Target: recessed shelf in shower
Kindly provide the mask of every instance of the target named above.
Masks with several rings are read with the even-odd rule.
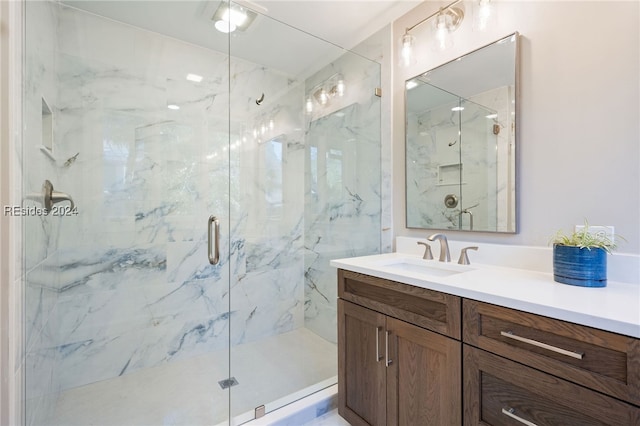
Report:
[[[463,167],[462,163],[455,163],[451,164],[438,165],[438,178],[437,185],[457,185],[461,184],[461,179]]]
[[[51,110],[49,106],[44,97],[41,98],[42,103],[41,124],[41,142],[40,149],[48,156],[53,159],[53,115]]]

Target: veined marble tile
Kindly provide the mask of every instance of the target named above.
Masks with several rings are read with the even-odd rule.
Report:
[[[49,56],[34,58],[31,76],[55,87],[56,130],[59,158],[47,165],[39,156],[37,182],[47,175],[56,177],[55,187],[74,196],[79,216],[59,218],[34,218],[34,269],[28,280],[38,304],[30,308],[34,329],[45,330],[47,311],[59,328],[48,348],[61,375],[50,382],[65,389],[125,375],[131,372],[218,350],[229,344],[253,341],[303,327],[306,313],[318,332],[335,342],[335,278],[328,259],[380,251],[380,168],[379,101],[371,90],[379,85],[379,66],[352,54],[345,54],[307,80],[174,40],[55,4],[59,34]],[[345,96],[330,109],[312,116],[304,115],[305,93],[316,83],[339,71],[351,82]],[[214,267],[207,262],[207,218],[212,214],[220,217],[222,262]],[[30,80],[31,114],[37,117],[40,86]],[[201,83],[186,81],[187,72],[204,76]],[[265,94],[261,106],[254,101]]]

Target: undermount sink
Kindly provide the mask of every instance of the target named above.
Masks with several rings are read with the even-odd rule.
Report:
[[[388,259],[381,262],[379,266],[385,267],[399,271],[418,273],[436,277],[445,277],[470,271],[474,269],[468,266],[448,263],[439,262],[435,260],[426,260],[408,257],[400,257],[402,258]]]

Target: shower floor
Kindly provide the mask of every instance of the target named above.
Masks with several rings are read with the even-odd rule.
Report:
[[[114,426],[197,425],[215,425],[226,421],[229,403],[227,390],[222,390],[217,382],[228,377],[228,353],[222,351],[139,371],[116,378],[99,382],[61,392],[55,411],[53,424],[68,426],[110,425]],[[231,387],[232,416],[237,424],[253,419],[254,408],[264,404],[269,411],[336,382],[337,362],[336,346],[303,327],[293,331],[259,341],[233,347],[231,354],[231,375],[236,378],[239,384]]]

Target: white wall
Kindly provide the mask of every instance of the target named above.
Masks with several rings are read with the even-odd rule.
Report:
[[[546,246],[550,237],[559,229],[569,229],[587,219],[594,225],[614,225],[617,233],[628,240],[620,245],[619,252],[640,254],[640,139],[639,134],[640,66],[640,3],[633,1],[588,2],[584,1],[510,1],[494,2],[498,20],[486,33],[472,32],[470,2],[464,2],[467,15],[461,26],[454,34],[454,48],[438,54],[423,45],[416,64],[408,69],[399,68],[395,59],[393,82],[393,222],[396,235],[425,237],[430,231],[409,230],[405,227],[404,208],[404,80],[516,31],[521,35],[518,155],[519,159],[519,231],[517,235],[449,232],[450,239],[520,245]],[[435,11],[445,3],[425,2],[393,23],[393,36],[396,46],[404,30]],[[412,31],[419,43],[430,38],[430,21]]]

